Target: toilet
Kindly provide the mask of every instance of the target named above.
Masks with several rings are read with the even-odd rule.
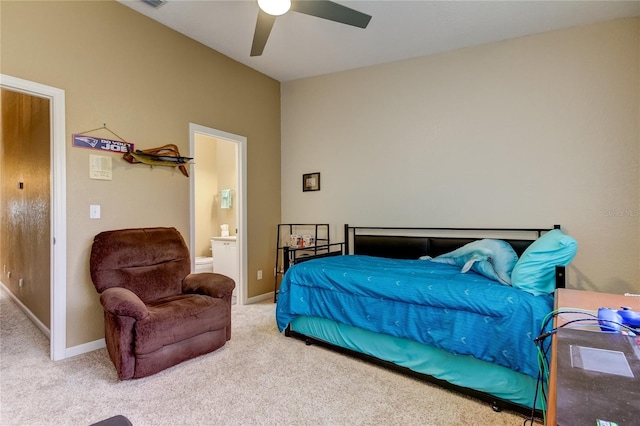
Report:
[[[213,272],[213,257],[196,257],[195,262],[195,273],[212,272]]]

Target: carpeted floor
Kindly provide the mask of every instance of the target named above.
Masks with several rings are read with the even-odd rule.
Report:
[[[184,363],[147,378],[120,382],[105,349],[55,362],[49,360],[49,342],[4,293],[0,292],[0,425],[88,425],[116,415],[125,415],[135,425],[497,425],[522,425],[525,418],[510,412],[496,413],[486,404],[349,357],[281,335],[275,326],[274,303],[265,303],[233,307],[233,339],[218,351]]]

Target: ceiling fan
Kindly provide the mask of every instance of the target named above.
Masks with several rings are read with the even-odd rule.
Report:
[[[366,28],[372,16],[360,12],[329,0],[258,0],[259,9],[250,56],[261,56],[273,26],[277,17],[291,10],[297,12],[357,27],[362,28]]]

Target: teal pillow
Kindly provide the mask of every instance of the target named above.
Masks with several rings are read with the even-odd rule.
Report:
[[[554,229],[544,234],[530,245],[521,256],[513,269],[511,277],[511,283],[513,287],[526,291],[534,295],[540,295],[553,293],[555,289],[555,266],[567,266],[575,257],[578,246],[576,240],[565,234],[559,229]]]

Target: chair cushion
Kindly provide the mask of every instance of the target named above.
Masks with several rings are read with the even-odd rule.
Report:
[[[191,263],[188,249],[180,233],[174,228],[137,228],[102,232],[94,237],[90,259],[90,270],[92,280],[99,294],[110,287],[124,287],[138,295],[142,301],[147,302],[181,293],[182,281],[189,273]]]
[[[186,294],[160,299],[148,304],[149,315],[135,324],[135,353],[138,355],[151,353],[165,346],[177,343],[181,341],[206,332],[223,329],[228,325],[230,313],[229,308],[224,300],[203,295],[193,294]]]

